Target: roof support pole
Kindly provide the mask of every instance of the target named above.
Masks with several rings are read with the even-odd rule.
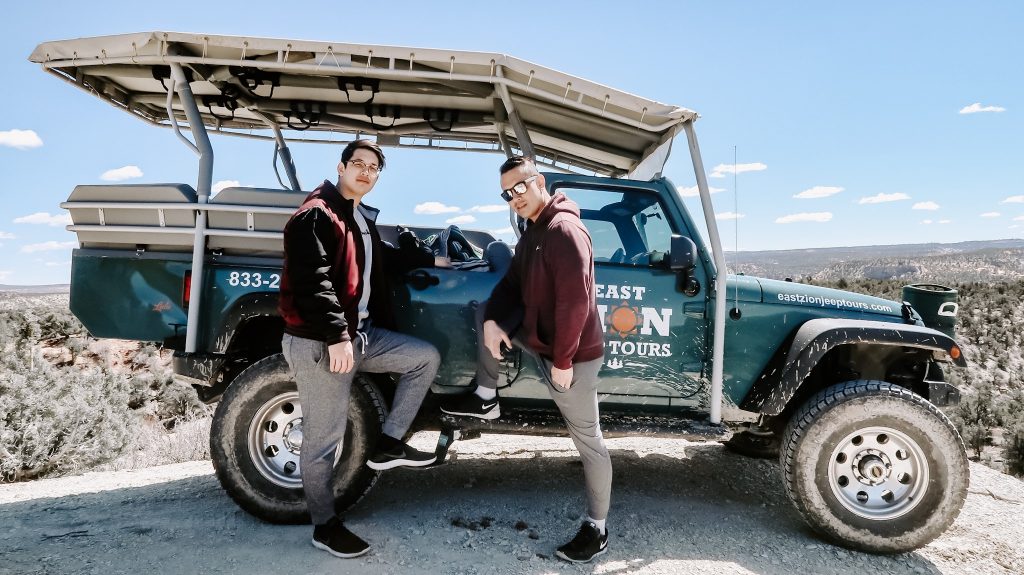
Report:
[[[301,186],[298,180],[293,160],[289,148],[278,123],[265,113],[254,110],[249,111],[258,117],[269,127],[273,130],[275,139],[282,162],[292,190],[297,191],[301,191]]]
[[[526,129],[518,114],[508,89],[504,82],[495,82],[494,84],[508,114],[509,120],[524,156],[533,159],[535,155],[532,142]],[[502,64],[494,67],[496,76],[503,79],[504,77]]]
[[[682,123],[686,133],[705,220],[709,235],[716,270],[715,281],[715,305],[713,329],[712,370],[709,412],[710,423],[717,424],[721,422],[723,387],[724,328],[726,315],[727,275],[726,263],[708,186],[704,167],[692,120]]]
[[[195,143],[194,148],[199,156],[199,169],[197,185],[198,203],[203,205],[208,202],[211,191],[214,154],[207,132],[190,87],[180,63],[171,62],[170,67],[173,80],[192,132]],[[207,214],[205,210],[197,210],[195,233],[193,248],[188,316],[186,330],[186,353],[194,353],[197,348],[204,273],[205,235]],[[174,116],[169,109],[169,115],[172,120]]]

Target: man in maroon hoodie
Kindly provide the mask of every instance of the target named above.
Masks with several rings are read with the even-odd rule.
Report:
[[[545,179],[530,160],[519,156],[508,159],[500,168],[502,196],[528,222],[507,273],[495,288],[478,319],[478,358],[475,393],[458,396],[441,407],[445,413],[494,420],[501,414],[496,391],[503,345],[519,347],[537,359],[548,382],[549,391],[559,409],[583,461],[587,500],[587,516],[575,538],[555,552],[560,558],[574,562],[587,562],[606,551],[608,538],[605,523],[609,507],[612,473],[610,458],[601,433],[596,386],[603,359],[604,338],[595,298],[592,240],[580,219],[579,207],[560,192],[553,196],[546,190]]]
[[[369,550],[369,545],[347,529],[335,514],[332,477],[343,446],[352,381],[357,372],[392,373],[399,375],[392,404],[374,451],[366,464],[377,471],[398,466],[422,467],[435,462],[434,454],[417,451],[402,442],[437,372],[441,358],[432,344],[391,330],[394,324],[384,270],[444,265],[430,254],[414,250],[400,250],[382,242],[375,224],[377,210],[362,203],[362,198],[374,188],[385,165],[384,154],[375,142],[357,139],[344,148],[338,168],[337,186],[326,180],[306,198],[284,228],[284,260],[279,309],[286,326],[281,348],[297,384],[303,415],[303,437],[300,462],[304,493],[314,525],[313,545],[339,557],[357,557]]]

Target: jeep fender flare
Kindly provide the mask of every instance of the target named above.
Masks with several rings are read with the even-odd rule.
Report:
[[[229,309],[225,310],[220,325],[210,327],[209,333],[212,337],[209,347],[211,352],[222,353],[227,353],[232,344],[239,329],[247,321],[256,317],[279,317],[277,309],[279,298],[277,292],[250,293],[239,297]]]
[[[783,412],[800,387],[825,355],[838,346],[850,344],[862,344],[916,348],[929,350],[949,356],[956,365],[963,367],[967,365],[962,353],[952,354],[951,350],[959,347],[955,340],[939,331],[924,326],[873,321],[829,318],[808,320],[798,328],[785,352],[776,355],[747,395],[740,407],[745,410],[759,412],[765,416],[776,416]]]
[[[219,314],[209,314],[209,317],[220,317],[219,323],[206,325],[205,350],[192,353],[178,351],[174,353],[174,373],[191,382],[193,386],[217,388],[205,401],[217,398],[229,382],[219,380],[219,376],[227,363],[231,358],[231,353],[238,351],[236,338],[249,320],[256,318],[279,317],[277,310],[278,296],[276,292],[246,294],[238,298],[231,307]],[[263,357],[252,357],[251,362],[257,361]]]

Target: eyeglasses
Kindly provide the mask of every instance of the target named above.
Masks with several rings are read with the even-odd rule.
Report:
[[[371,176],[378,176],[382,170],[377,164],[367,164],[361,160],[350,160],[347,164],[356,168],[360,173],[365,172]]]
[[[532,182],[538,178],[538,175],[533,175],[507,189],[502,191],[501,196],[506,202],[510,202],[513,198],[513,193],[516,195],[522,195],[528,190],[528,184]]]

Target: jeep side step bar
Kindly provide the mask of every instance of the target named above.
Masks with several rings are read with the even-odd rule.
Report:
[[[517,409],[504,412],[499,420],[485,420],[469,417],[443,415],[439,418],[441,431],[435,451],[438,460],[432,465],[439,465],[443,463],[452,444],[458,440],[466,440],[478,438],[483,433],[569,437],[564,421],[559,413],[550,411]],[[612,438],[636,436],[683,439],[694,441],[715,441],[728,439],[733,431],[728,427],[711,423],[706,420],[693,420],[672,416],[661,416],[618,414],[601,414],[601,427],[604,438]]]

